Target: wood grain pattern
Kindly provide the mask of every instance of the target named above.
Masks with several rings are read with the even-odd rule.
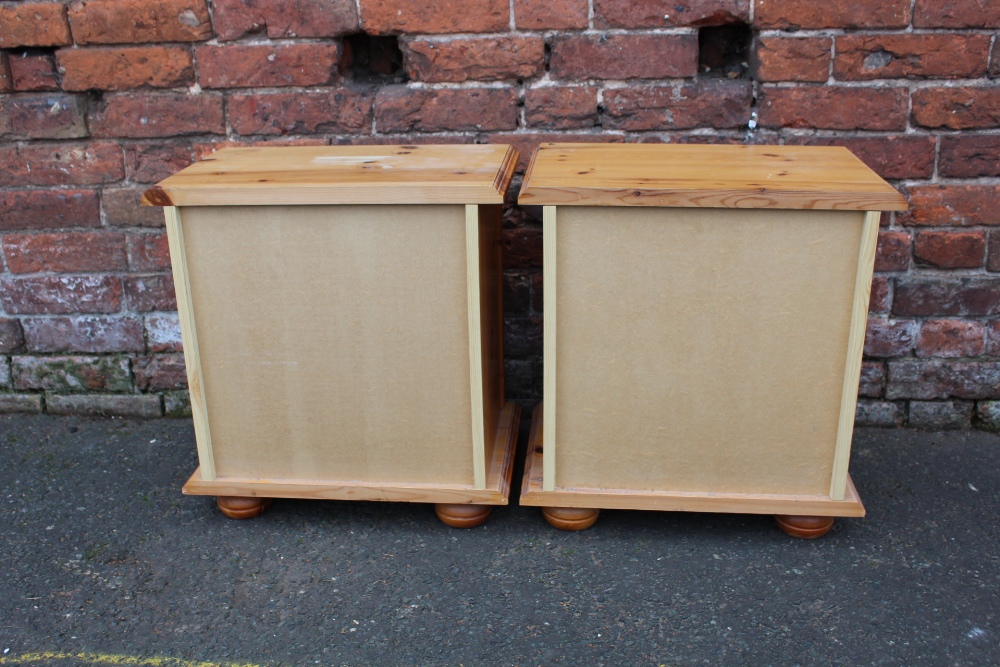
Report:
[[[518,198],[520,204],[544,205],[826,209],[847,210],[906,210],[905,199],[844,147],[677,145],[647,144],[543,144],[533,157]]]
[[[558,402],[557,397],[557,315],[558,311],[557,298],[558,253],[557,236],[557,207],[547,205],[543,210],[543,306],[545,317],[543,327],[543,397],[549,401],[549,410],[544,423],[545,445],[544,452],[544,489],[551,492],[556,486],[556,419]]]
[[[485,446],[483,364],[480,293],[480,258],[479,213],[477,205],[465,205],[465,237],[466,243],[468,340],[471,404],[471,440],[475,489],[484,489],[486,481]]]
[[[342,146],[225,148],[166,179],[147,192],[142,201],[146,205],[204,206],[310,204],[502,204],[517,161],[517,152],[509,145],[402,145],[398,146]]]
[[[493,439],[490,434],[496,431],[500,412],[505,404],[504,383],[503,350],[502,214],[503,208],[498,205],[479,205],[479,288],[481,348],[480,362],[482,369],[483,415],[485,449],[484,456],[487,461],[492,455]]]

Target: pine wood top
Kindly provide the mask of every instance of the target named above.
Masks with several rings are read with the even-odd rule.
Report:
[[[517,151],[507,145],[415,145],[365,146],[276,147],[230,148],[224,149],[186,168],[146,191],[142,200],[144,205],[173,206],[326,204],[418,204],[443,203],[466,204],[497,204],[502,202],[517,162]]]
[[[828,147],[637,144],[546,144],[539,146],[530,163],[518,198],[519,204],[544,205],[627,206],[873,210],[906,210],[906,199],[844,147]]]

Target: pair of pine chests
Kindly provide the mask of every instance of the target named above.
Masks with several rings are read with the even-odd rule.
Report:
[[[830,147],[544,144],[534,154],[521,186],[519,204],[543,206],[544,400],[533,412],[520,504],[540,506],[549,523],[568,530],[592,526],[601,508],[775,514],[783,531],[802,537],[819,537],[838,516],[863,516],[865,510],[847,473],[880,211],[906,209],[904,199],[846,149]],[[215,495],[224,514],[236,518],[256,517],[274,497],[432,502],[448,525],[470,527],[486,521],[492,506],[508,503],[520,411],[504,394],[501,231],[502,207],[518,158],[512,147],[497,145],[226,148],[150,188],[143,203],[164,206],[200,465],[183,489],[188,494]]]

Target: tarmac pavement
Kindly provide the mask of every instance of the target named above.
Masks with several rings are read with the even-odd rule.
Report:
[[[581,665],[956,665],[1000,665],[1000,436],[979,432],[924,433],[910,430],[857,430],[851,472],[869,514],[863,519],[841,519],[824,539],[801,542],[779,532],[770,517],[756,516],[607,511],[591,530],[569,534],[548,527],[535,507],[499,507],[485,526],[465,531],[447,528],[426,505],[277,500],[262,518],[237,523],[215,510],[213,498],[183,496],[179,489],[197,464],[190,420],[136,420],[4,415],[0,430],[0,665],[119,665],[193,667],[194,662],[252,665]]]

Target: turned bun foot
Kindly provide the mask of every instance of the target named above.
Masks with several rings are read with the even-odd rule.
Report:
[[[542,514],[549,524],[561,530],[574,531],[582,530],[591,527],[598,520],[600,509],[549,507],[542,507]]]
[[[446,504],[440,503],[435,505],[435,511],[439,519],[448,526],[455,528],[472,528],[483,524],[492,513],[492,506],[471,504]]]
[[[790,536],[803,539],[815,539],[823,536],[833,527],[834,517],[783,515],[775,515],[776,522],[781,530]]]
[[[218,496],[217,501],[218,507],[223,514],[229,518],[234,519],[248,519],[257,517],[261,514],[271,505],[271,498],[245,497],[232,497]]]

